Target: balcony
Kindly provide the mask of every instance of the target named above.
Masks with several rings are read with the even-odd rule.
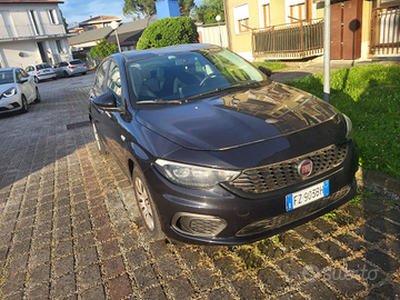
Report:
[[[67,35],[64,28],[63,24],[54,25],[50,24],[40,24],[38,29],[38,33],[31,25],[25,24],[20,25],[10,26],[0,26],[0,41],[11,41],[20,40],[35,39],[61,36],[65,36]]]

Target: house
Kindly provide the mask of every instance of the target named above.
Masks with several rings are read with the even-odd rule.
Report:
[[[67,60],[72,58],[66,32],[58,5],[64,2],[57,0],[2,0],[0,3],[0,67],[24,67],[29,64],[33,64],[45,62],[53,64],[63,60]]]
[[[69,38],[69,43],[71,47],[71,50],[74,54],[87,55],[90,51],[92,47],[96,46],[97,42],[104,38],[105,38],[107,43],[113,43],[117,46],[117,41],[115,31],[110,27],[106,26],[101,28],[90,30],[92,31],[84,31],[77,35],[75,35]],[[120,45],[122,51],[127,51],[136,49],[136,45],[144,29],[157,19],[157,15],[153,15],[152,17],[121,24],[117,30]]]
[[[85,31],[89,31],[105,27],[109,27],[111,26],[111,22],[115,21],[119,23],[119,22],[123,21],[121,17],[100,15],[92,18],[90,15],[90,19],[80,22],[78,27],[81,31],[77,33],[79,33]]]
[[[289,59],[311,57],[323,54],[324,6],[324,0],[224,0],[225,10],[225,19],[227,24],[229,37],[228,42],[230,49],[251,60],[264,58],[273,59]],[[399,31],[400,7],[400,0],[331,0],[331,59],[353,59],[400,55],[400,35]]]

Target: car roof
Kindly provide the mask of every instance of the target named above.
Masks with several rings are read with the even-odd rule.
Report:
[[[11,71],[16,69],[18,68],[1,68],[0,71]]]
[[[123,56],[126,61],[131,61],[153,56],[157,56],[181,52],[186,52],[195,51],[212,47],[220,47],[216,45],[206,44],[181,44],[183,45],[178,45],[160,48],[149,49],[145,50],[134,50],[116,54],[112,56]]]

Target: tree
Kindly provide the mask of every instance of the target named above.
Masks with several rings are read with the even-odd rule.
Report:
[[[154,0],[124,0],[125,2],[123,9],[124,16],[129,17],[136,19],[141,16],[145,17],[149,17],[156,13],[155,2]],[[189,16],[190,12],[195,5],[194,0],[178,0],[179,4],[180,12],[181,16]]]
[[[65,17],[63,15],[61,9],[60,12],[62,18],[63,24],[65,28],[66,33],[69,33],[68,28],[69,25],[68,24]]]
[[[216,23],[216,16],[219,15],[221,16],[221,22],[225,22],[224,9],[223,0],[203,0],[202,5],[198,6],[195,7],[196,17],[197,20],[202,22],[206,24]]]
[[[198,43],[199,35],[197,31],[197,27],[194,23],[193,20],[188,17],[174,17],[172,18],[165,18],[157,21],[153,23],[148,27],[144,31],[137,44],[137,49],[144,49],[164,47],[174,45],[190,43]]]
[[[117,48],[117,46],[115,44],[106,42],[105,38],[104,38],[99,41],[96,42],[97,45],[90,50],[89,56],[93,58],[99,58],[100,60],[101,61],[108,56],[116,52]]]

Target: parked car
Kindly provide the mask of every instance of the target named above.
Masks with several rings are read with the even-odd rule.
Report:
[[[90,91],[89,117],[92,123],[96,143],[101,153],[111,153],[133,184],[138,206],[147,228],[157,240],[165,235],[173,239],[191,243],[226,244],[244,244],[263,239],[302,224],[336,208],[353,198],[356,193],[355,173],[358,168],[358,150],[352,135],[352,124],[349,118],[327,103],[308,93],[270,80],[264,73],[232,52],[213,45],[193,44],[115,54],[105,59],[96,71],[95,82]]]
[[[19,68],[6,68],[4,69],[0,69],[0,113],[4,113],[16,111],[20,110],[22,112],[28,112],[29,108],[29,104],[34,101],[39,103],[41,100],[40,93],[33,78],[23,70]]]
[[[52,67],[48,64],[44,63],[40,64],[32,65],[28,65],[25,69],[25,71],[33,77],[36,83],[38,83],[43,80],[49,79],[53,79],[53,80],[57,79],[57,76],[55,72]]]
[[[80,74],[85,75],[87,72],[87,67],[85,63],[80,60],[73,60],[71,61],[65,61],[55,64],[54,69],[58,77],[68,77],[76,74]]]

